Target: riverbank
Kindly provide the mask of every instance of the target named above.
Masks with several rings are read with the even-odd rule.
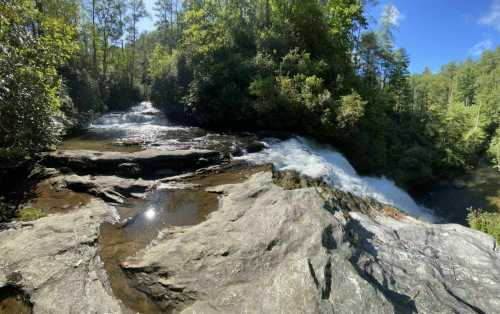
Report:
[[[448,221],[452,223],[458,223],[463,225],[467,225],[466,221],[469,208],[480,209],[490,212],[496,212],[500,213],[500,172],[487,165],[480,165],[478,168],[468,171],[468,173],[453,180],[437,182],[429,186],[426,191],[415,193],[416,198],[426,206],[435,210],[437,214],[443,217]]]
[[[500,282],[500,256],[493,239],[479,232],[456,225],[437,225],[421,222],[371,198],[361,197],[333,188],[322,180],[313,179],[293,171],[279,171],[268,166],[258,167],[241,161],[221,164],[178,175],[149,180],[123,178],[95,173],[91,175],[64,173],[54,170],[44,172],[52,174],[39,183],[33,204],[53,209],[48,216],[31,221],[9,224],[0,234],[0,248],[5,254],[0,257],[0,286],[6,297],[0,299],[0,305],[7,311],[26,307],[32,313],[63,312],[127,313],[131,311],[142,313],[179,312],[193,313],[215,308],[218,313],[231,313],[239,309],[255,312],[279,311],[284,309],[325,313],[334,308],[342,312],[377,312],[425,311],[431,309],[453,310],[467,313],[474,309],[488,312],[497,307],[498,286],[484,283]],[[453,274],[463,279],[457,282],[448,271],[449,263],[460,264]],[[422,267],[416,275],[414,262]],[[421,290],[414,290],[417,277]],[[403,273],[393,272],[395,264]],[[387,278],[391,278],[391,285],[385,286]]]
[[[442,221],[391,181],[382,177],[370,177],[359,175],[343,155],[331,147],[303,138],[263,138],[254,134],[210,133],[201,129],[172,125],[149,104],[144,103],[128,112],[105,115],[87,131],[96,139],[89,144],[107,148],[99,151],[82,150],[80,145],[46,153],[36,167],[29,170],[30,193],[24,194],[19,207],[37,210],[30,220],[5,223],[0,230],[0,278],[0,307],[12,312],[19,308],[38,313],[52,312],[139,313],[215,311],[219,313],[232,313],[242,308],[252,312],[300,311],[319,313],[336,310],[348,312],[387,312],[443,310],[468,313],[477,309],[487,312],[499,306],[496,297],[500,291],[500,274],[500,256],[494,238],[459,225],[433,224],[424,221]],[[138,151],[110,151],[106,149],[134,142]]]

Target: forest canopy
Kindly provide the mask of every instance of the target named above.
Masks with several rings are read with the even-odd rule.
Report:
[[[366,11],[372,1],[352,0],[189,0],[155,0],[154,12],[147,12],[143,0],[0,0],[0,157],[7,158],[33,155],[56,143],[58,138],[57,121],[72,120],[77,126],[108,110],[122,110],[144,98],[150,99],[173,120],[215,129],[230,130],[265,130],[289,132],[311,136],[331,143],[343,150],[361,172],[389,175],[400,183],[412,186],[473,167],[486,158],[500,166],[500,49],[485,52],[479,59],[445,65],[437,74],[430,71],[412,75],[409,71],[410,55],[394,43],[395,26],[385,13],[375,28],[368,28]],[[156,29],[148,33],[140,33],[138,27],[140,20],[155,16]]]
[[[174,14],[164,14],[165,20],[160,20],[159,32],[166,37],[155,46],[149,64],[152,83],[151,98],[155,104],[165,110],[171,117],[212,128],[251,129],[268,129],[306,134],[330,142],[343,149],[361,171],[389,175],[408,185],[421,184],[445,174],[473,167],[486,155],[499,164],[500,49],[485,52],[480,59],[446,65],[438,74],[427,70],[420,74],[411,75],[408,70],[410,59],[406,51],[394,44],[395,25],[390,22],[390,11],[383,14],[376,29],[367,29],[367,1],[352,0],[304,1],[265,0],[255,1],[209,1],[185,1]]]

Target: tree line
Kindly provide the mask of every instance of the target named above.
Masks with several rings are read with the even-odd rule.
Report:
[[[462,63],[451,63],[435,74],[427,70],[423,74],[411,75],[408,70],[410,59],[405,50],[394,46],[394,34],[396,27],[392,22],[387,8],[375,29],[367,29],[366,1],[355,0],[303,1],[279,0],[246,1],[242,0],[183,1],[182,11],[176,11],[175,19],[167,18],[158,30],[165,38],[156,44],[150,59],[150,71],[153,101],[172,117],[211,128],[250,129],[267,129],[302,133],[328,141],[343,149],[361,171],[389,175],[404,184],[415,186],[474,166],[488,154],[497,165],[500,160],[499,114],[500,106],[500,50],[485,52],[478,61],[468,60]]]
[[[147,16],[144,1],[137,0],[0,0],[0,78],[0,157],[10,159],[28,157],[57,143],[58,136],[66,126],[87,122],[95,116],[108,110],[124,109],[143,98],[144,78],[135,76],[140,70],[144,57],[141,53],[142,44],[138,28],[139,21]]]
[[[0,0],[0,44],[5,54],[0,55],[0,102],[1,153],[5,156],[40,151],[55,141],[51,120],[60,113],[80,119],[111,110],[124,109],[142,98],[149,98],[173,120],[217,129],[285,131],[308,135],[332,143],[344,151],[361,172],[389,175],[404,185],[414,186],[472,167],[485,158],[500,164],[499,106],[500,102],[500,50],[485,52],[480,59],[446,65],[438,74],[427,71],[412,76],[408,70],[410,59],[405,50],[395,46],[393,33],[397,27],[391,22],[390,11],[384,12],[376,28],[369,29],[366,10],[371,1],[350,0],[156,0],[153,12],[146,12],[143,0]],[[155,16],[156,30],[139,34],[138,25],[141,20]]]

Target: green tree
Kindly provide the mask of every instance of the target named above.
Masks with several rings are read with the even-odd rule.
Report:
[[[52,116],[58,109],[60,105],[61,81],[57,71],[58,67],[68,61],[76,49],[74,25],[65,23],[64,18],[49,14],[42,14],[32,1],[26,0],[14,1],[0,1],[0,44],[2,51],[0,58],[0,156],[9,158],[32,154],[44,149],[48,146],[55,143],[56,137]]]
[[[102,46],[102,79],[106,80],[108,73],[110,47],[112,42],[116,41],[123,36],[123,25],[121,24],[120,17],[122,13],[123,3],[118,0],[99,0],[96,6],[97,28],[101,34]]]
[[[129,73],[130,79],[129,83],[132,88],[134,81],[134,74],[136,70],[136,45],[138,37],[138,24],[140,20],[148,15],[143,0],[129,0],[128,5],[129,11],[130,13],[127,25],[128,38],[131,48],[131,56],[129,66]]]

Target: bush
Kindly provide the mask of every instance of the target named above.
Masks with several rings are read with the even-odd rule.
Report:
[[[7,203],[6,204],[1,196],[0,198],[0,222],[5,222],[10,220],[15,214],[15,209],[14,211],[11,206],[10,208]]]
[[[494,212],[488,212],[477,209],[470,208],[467,220],[471,228],[484,232],[494,237],[499,244],[500,242],[500,213]]]
[[[103,104],[98,82],[86,69],[81,69],[74,67],[66,67],[62,69],[62,74],[64,78],[64,82],[67,87],[69,96],[70,96],[76,108],[80,114],[83,114],[95,112],[100,112],[104,111],[104,104]]]

